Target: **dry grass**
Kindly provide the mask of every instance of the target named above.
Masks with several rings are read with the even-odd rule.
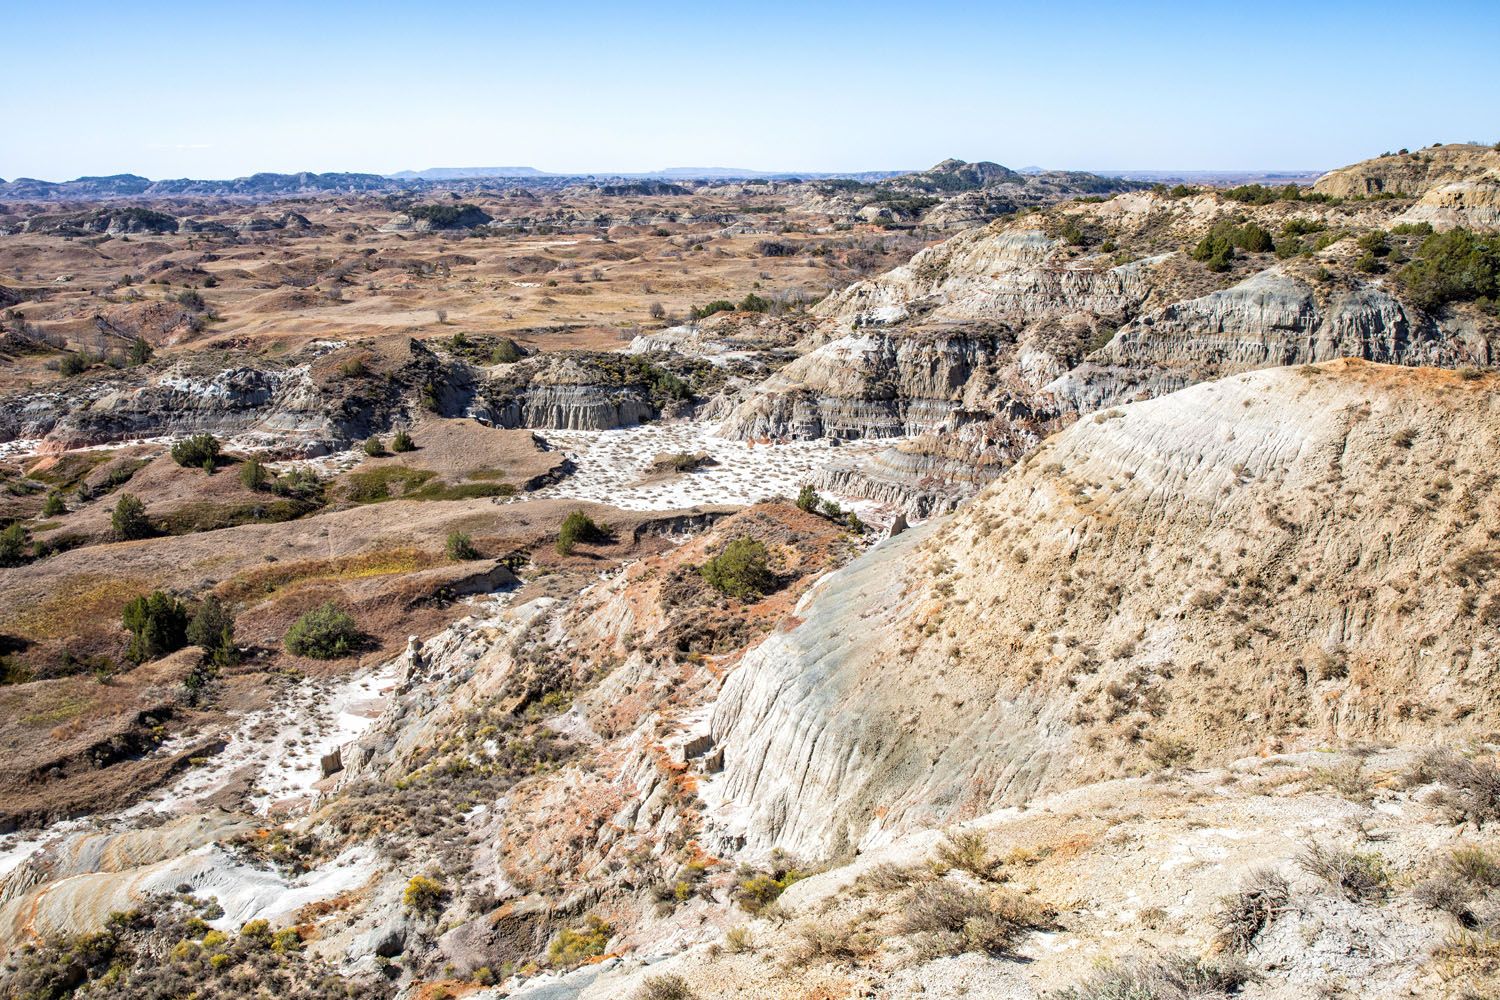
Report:
[[[933,865],[934,872],[941,875],[953,870],[964,871],[981,880],[995,880],[1001,868],[1001,861],[992,854],[983,835],[972,831],[956,831],[946,835],[935,851]]]
[[[1352,901],[1373,901],[1384,897],[1389,891],[1391,876],[1384,859],[1378,854],[1349,851],[1339,848],[1329,848],[1313,842],[1299,856],[1298,861],[1305,871],[1326,881],[1332,888]]]
[[[371,578],[412,572],[442,564],[443,560],[439,554],[410,548],[400,548],[331,559],[308,560],[294,563],[277,563],[236,575],[218,588],[219,597],[228,601],[255,600],[305,585]]]
[[[1221,1000],[1237,993],[1251,979],[1250,974],[1237,960],[1219,965],[1205,963],[1184,955],[1136,959],[1100,971],[1079,985],[1057,994],[1058,1000]]]
[[[1439,796],[1439,803],[1448,808],[1456,821],[1480,825],[1500,818],[1500,771],[1490,759],[1464,757],[1450,750],[1440,749],[1422,755],[1405,777],[1409,785],[1437,782],[1444,786]]]
[[[962,886],[946,880],[939,880],[916,887],[903,905],[898,928],[899,932],[913,937],[919,955],[929,958],[966,952],[979,952],[996,955],[1009,954],[1020,937],[1030,930],[1052,926],[1056,913],[1052,908],[1011,891],[994,889],[988,893]]]

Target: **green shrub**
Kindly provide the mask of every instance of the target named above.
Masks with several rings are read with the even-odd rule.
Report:
[[[1204,263],[1210,271],[1220,272],[1228,269],[1234,257],[1234,250],[1232,242],[1222,235],[1211,233],[1201,240],[1190,253],[1191,258]]]
[[[590,913],[583,928],[562,928],[548,946],[548,959],[553,966],[560,969],[571,969],[603,954],[613,931],[611,925]]]
[[[131,494],[126,493],[119,497],[111,516],[111,525],[114,538],[118,540],[134,540],[148,537],[154,533],[152,526],[147,517],[144,506],[138,498]]]
[[[746,536],[730,542],[721,553],[700,567],[699,572],[711,586],[725,594],[742,599],[758,597],[774,588],[775,578],[768,566],[768,553],[763,543]]]
[[[416,447],[411,435],[406,430],[402,429],[396,431],[392,439],[391,450],[396,453],[404,453],[414,451]]]
[[[156,659],[187,645],[188,612],[182,602],[160,591],[154,591],[150,595],[133,599],[124,609],[122,618],[124,626],[132,634],[127,656],[136,663]]]
[[[1081,225],[1075,217],[1069,216],[1062,223],[1058,231],[1058,236],[1071,246],[1080,247],[1086,247],[1098,242],[1100,238],[1099,234],[1093,227]]]
[[[213,435],[204,433],[195,435],[174,444],[171,450],[172,458],[182,467],[201,467],[211,472],[217,463],[221,448],[220,443]]]
[[[1254,253],[1268,252],[1274,248],[1275,243],[1269,231],[1252,222],[1239,226],[1228,220],[1221,220],[1213,225],[1210,231],[1194,248],[1190,253],[1192,259],[1205,263],[1210,271],[1226,271],[1235,255],[1235,248]]]
[[[777,900],[786,889],[809,874],[788,864],[785,857],[778,855],[773,857],[772,870],[761,872],[742,867],[738,873],[736,884],[731,894],[738,905],[750,914],[759,914]]]
[[[369,368],[363,357],[355,357],[340,363],[339,370],[341,377],[351,379],[364,377],[369,374]]]
[[[1110,965],[1097,971],[1081,984],[1055,994],[1058,1000],[1206,1000],[1236,995],[1250,979],[1250,974],[1241,961],[1233,960],[1218,965],[1205,963],[1188,955],[1169,955],[1131,960],[1119,965]]]
[[[699,320],[719,312],[733,312],[737,308],[734,302],[720,299],[712,301],[701,307],[695,306],[690,309],[690,317],[694,320]]]
[[[54,517],[67,513],[67,507],[60,492],[55,490],[49,493],[43,505],[41,513],[45,517]]]
[[[1411,261],[1398,273],[1399,280],[1409,296],[1419,307],[1431,311],[1453,302],[1475,301],[1482,309],[1495,312],[1500,307],[1500,235],[1481,236],[1464,228],[1427,236],[1416,250]]]
[[[1011,952],[1019,939],[1029,930],[1053,926],[1056,911],[1016,892],[1003,890],[987,893],[945,880],[936,880],[917,885],[904,905],[898,929],[901,933],[913,936],[919,954],[928,958],[972,952],[1000,955]]]
[[[1282,235],[1289,237],[1305,236],[1324,231],[1327,228],[1325,224],[1317,220],[1298,217],[1293,217],[1284,222],[1282,228]]]
[[[524,352],[514,340],[507,338],[501,338],[496,344],[491,353],[491,362],[495,364],[508,364],[517,362],[525,356]]]
[[[245,488],[258,491],[266,485],[269,475],[264,466],[258,458],[252,456],[246,459],[241,465],[239,472],[240,481]]]
[[[1383,858],[1379,854],[1355,852],[1337,848],[1327,848],[1317,843],[1310,843],[1298,858],[1300,866],[1310,874],[1322,878],[1334,889],[1351,901],[1365,901],[1383,898],[1389,891],[1391,876]]]
[[[139,338],[133,341],[127,355],[127,363],[131,366],[137,366],[147,363],[152,357],[154,352],[149,343],[144,338]]]
[[[90,367],[92,360],[86,353],[67,353],[58,361],[58,369],[61,374],[67,377],[71,377],[81,374]]]
[[[473,545],[469,534],[454,530],[448,534],[445,545],[445,550],[449,559],[455,561],[465,561],[477,559],[480,555]]]
[[[1385,232],[1378,230],[1372,230],[1361,235],[1357,241],[1357,245],[1363,250],[1368,252],[1377,257],[1382,257],[1388,255],[1390,251]]]
[[[1401,223],[1392,227],[1390,231],[1392,235],[1401,236],[1420,236],[1425,237],[1433,234],[1434,230],[1430,223],[1424,222],[1417,223]]]
[[[772,301],[752,292],[746,295],[737,306],[740,311],[763,313],[767,312],[772,306]]]
[[[568,514],[561,525],[556,543],[556,549],[559,554],[570,555],[578,543],[601,543],[607,541],[609,536],[609,529],[607,525],[599,525],[581,510]]]
[[[19,522],[13,522],[0,533],[0,566],[15,566],[23,564],[27,558],[27,552],[30,541],[28,529]]]
[[[329,602],[304,614],[288,631],[284,639],[285,647],[294,654],[319,659],[334,659],[347,655],[356,648],[362,637],[353,618],[336,604]]]
[[[205,650],[205,658],[216,666],[231,666],[238,662],[239,657],[234,635],[235,629],[234,618],[215,596],[209,595],[199,606],[192,619],[187,625],[186,636],[188,643],[199,646]]]
[[[994,880],[1001,868],[1001,861],[993,855],[984,836],[976,831],[959,831],[947,834],[935,850],[933,871],[944,874],[955,869],[967,872],[978,880]]]
[[[1330,196],[1321,194],[1294,184],[1289,184],[1278,187],[1266,187],[1260,184],[1248,184],[1223,191],[1225,198],[1247,204],[1264,205],[1280,201],[1325,202],[1333,200]]]
[[[805,512],[811,513],[815,511],[819,502],[818,493],[812,485],[803,485],[796,500],[796,506]]]
[[[363,442],[363,449],[366,455],[373,457],[377,457],[385,454],[385,448],[381,439],[376,435],[371,435]]]
[[[1238,228],[1235,235],[1235,245],[1248,252],[1263,253],[1272,250],[1274,242],[1270,233],[1259,225],[1252,222]]]

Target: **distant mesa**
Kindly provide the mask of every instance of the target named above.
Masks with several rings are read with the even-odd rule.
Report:
[[[394,186],[392,181],[379,175],[358,173],[319,173],[301,172],[292,174],[261,173],[229,180],[174,179],[153,181],[140,175],[126,174],[97,177],[81,177],[71,181],[55,182],[26,178],[0,183],[0,200],[20,201],[105,200],[123,198],[159,198],[203,196],[261,198],[284,196],[340,193],[349,194],[388,191]]]

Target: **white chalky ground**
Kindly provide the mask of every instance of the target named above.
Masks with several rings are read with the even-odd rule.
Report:
[[[832,459],[872,453],[895,444],[896,438],[847,443],[837,448],[826,440],[788,442],[784,444],[753,444],[714,436],[714,425],[695,422],[649,424],[608,431],[537,431],[553,446],[567,453],[577,466],[577,471],[562,481],[527,496],[589,500],[631,510],[669,510],[703,504],[748,504],[774,496],[794,498],[804,484],[812,482],[814,472]],[[719,464],[646,484],[640,482],[656,456],[665,453],[706,453]],[[873,503],[840,497],[844,506],[858,511],[863,516],[876,510]]]

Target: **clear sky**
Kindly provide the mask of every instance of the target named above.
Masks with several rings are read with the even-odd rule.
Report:
[[[922,168],[946,157],[1062,168],[1316,169],[1439,141],[1500,140],[1500,0],[1350,0],[1248,3],[1050,0],[1021,4],[907,0],[898,3],[732,2],[323,3],[274,0],[110,3],[8,0],[0,17],[7,43],[0,59],[0,177],[64,178],[125,171],[153,177],[233,177],[257,171],[340,170],[383,172],[438,166],[525,165],[551,171],[639,171],[674,166],[731,166],[774,171]]]

